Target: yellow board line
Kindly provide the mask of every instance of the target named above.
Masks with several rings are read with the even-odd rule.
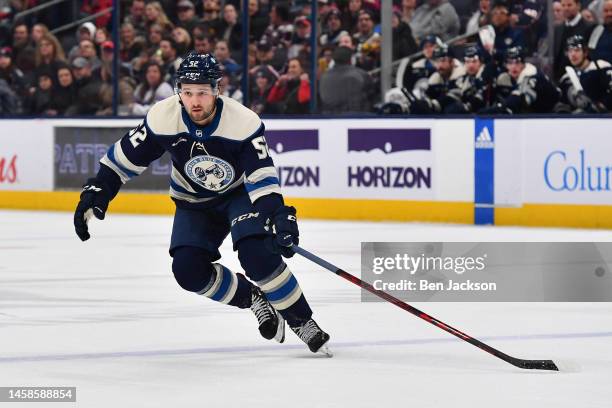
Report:
[[[473,204],[468,202],[403,201],[399,200],[365,200],[343,199],[295,198],[288,197],[285,202],[298,208],[298,216],[302,218],[310,218],[348,220],[392,221],[408,221],[473,223]],[[34,210],[73,211],[78,203],[79,192],[34,192],[0,191],[0,208]],[[174,214],[174,204],[167,194],[121,192],[110,204],[109,211],[117,213],[162,214]]]
[[[405,201],[397,200],[367,200],[345,199],[286,198],[287,203],[296,207],[300,218],[332,219],[337,220],[441,222],[474,224],[474,205],[470,202]],[[600,228],[612,229],[612,206],[598,205],[532,204],[526,204],[518,208],[495,208],[495,225],[549,226],[556,227]],[[79,193],[62,191],[45,192],[0,191],[0,208],[11,209],[36,210],[73,211],[78,201]],[[174,204],[166,193],[145,193],[121,192],[110,205],[110,211],[118,213],[155,214],[174,214]]]

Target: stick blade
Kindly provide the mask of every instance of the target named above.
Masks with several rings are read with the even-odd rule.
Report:
[[[559,369],[555,363],[551,360],[525,360],[516,358],[518,359],[513,359],[510,363],[517,367],[524,369],[546,370],[553,371],[559,371]]]

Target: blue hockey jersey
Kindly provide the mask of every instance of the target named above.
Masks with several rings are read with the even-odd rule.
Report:
[[[206,208],[237,188],[246,188],[252,202],[263,196],[273,193],[280,193],[279,179],[264,137],[264,126],[257,114],[230,98],[220,96],[217,100],[217,110],[213,120],[203,127],[193,123],[183,108],[177,94],[161,101],[153,106],[142,123],[110,147],[100,162],[115,172],[123,183],[142,173],[150,163],[158,158],[166,151],[171,154],[172,168],[169,193],[179,207]]]

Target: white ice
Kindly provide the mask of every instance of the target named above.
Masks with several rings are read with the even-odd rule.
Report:
[[[251,312],[224,306],[182,290],[174,281],[167,252],[172,217],[109,215],[105,221],[92,224],[92,239],[82,244],[73,233],[71,213],[0,211],[0,386],[76,386],[78,407],[394,407],[610,407],[612,396],[612,304],[604,303],[422,303],[415,306],[511,355],[523,358],[568,360],[581,366],[578,372],[537,372],[517,369],[388,303],[360,303],[360,288],[297,256],[288,261],[312,306],[318,323],[332,335],[333,359],[312,355],[291,332],[283,346],[261,339]],[[610,231],[512,228],[395,223],[301,221],[301,245],[359,277],[360,241],[610,241]],[[222,247],[223,263],[240,272],[238,261],[227,241]],[[54,406],[76,406],[65,402]]]

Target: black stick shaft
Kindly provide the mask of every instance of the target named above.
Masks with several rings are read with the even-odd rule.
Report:
[[[418,317],[455,336],[517,367],[527,369],[536,369],[553,370],[558,371],[557,367],[552,360],[524,360],[510,356],[448,325],[412,306],[383,291],[376,289],[370,284],[339,268],[321,258],[298,246],[294,245],[292,248],[297,253],[313,262],[353,283],[385,300]]]

